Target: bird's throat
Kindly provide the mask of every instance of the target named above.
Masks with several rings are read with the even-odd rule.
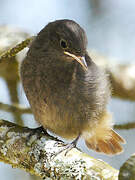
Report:
[[[56,81],[56,86],[59,86],[60,89],[60,86],[64,87],[65,85],[65,89],[67,85],[68,86],[72,80],[72,77],[75,71],[76,67],[74,63],[67,63],[62,65],[61,64],[57,65],[51,66],[51,70],[50,68],[49,71],[48,75],[49,79],[55,83]],[[53,85],[55,85],[54,83]]]

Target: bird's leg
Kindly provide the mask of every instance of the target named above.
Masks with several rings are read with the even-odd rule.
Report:
[[[80,137],[80,133],[75,140],[74,140],[70,143],[63,147],[63,149],[58,152],[55,156],[55,157],[62,152],[66,150],[65,155],[66,156],[69,151],[74,148],[75,148]]]
[[[80,137],[80,133],[75,140],[74,140],[69,144],[67,146],[65,150],[66,150],[65,155],[66,156],[69,151],[74,148],[75,148]]]

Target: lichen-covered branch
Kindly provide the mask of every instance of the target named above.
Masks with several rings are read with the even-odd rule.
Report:
[[[119,180],[134,180],[135,178],[135,154],[134,154],[121,166],[119,174]]]
[[[26,39],[20,43],[15,46],[16,47],[11,48],[7,51],[2,54],[1,54],[0,58],[0,62],[1,62],[6,59],[11,59],[9,58],[13,57],[19,52],[25,48],[29,46],[29,44],[33,41],[34,37],[34,36],[31,37]]]
[[[69,180],[75,179],[79,180],[80,179],[93,180],[91,179],[98,180],[117,180],[118,176],[118,171],[114,169],[106,163],[102,161],[94,159],[87,155],[74,148],[65,156],[65,152],[55,155],[64,148],[64,144],[53,137],[49,135],[46,135],[42,133],[35,134],[30,136],[30,134],[33,130],[28,128],[22,127],[6,121],[0,119],[0,161],[10,164],[14,167],[23,169],[28,172],[36,175],[42,178],[59,179],[65,180],[71,179]]]

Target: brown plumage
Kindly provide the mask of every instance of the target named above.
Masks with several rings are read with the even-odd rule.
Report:
[[[24,89],[36,120],[45,128],[66,139],[73,139],[81,135],[85,140],[87,147],[96,151],[108,154],[116,154],[121,152],[122,150],[120,143],[124,143],[124,139],[112,130],[112,126],[111,115],[107,112],[106,107],[110,94],[110,86],[108,82],[106,74],[93,62],[86,51],[87,43],[87,39],[84,31],[76,22],[69,20],[58,20],[47,25],[37,36],[31,45],[26,57],[22,63],[20,71],[21,71],[21,77]]]

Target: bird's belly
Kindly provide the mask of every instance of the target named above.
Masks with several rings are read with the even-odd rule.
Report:
[[[35,117],[38,122],[41,123],[41,124],[44,128],[49,130],[58,135],[66,139],[71,139],[75,138],[80,134],[83,129],[84,123],[82,120],[80,122],[79,119],[78,114],[73,111],[70,112],[66,110],[60,109],[56,106],[46,107],[40,106],[40,109],[38,105],[38,109],[37,109],[33,112],[36,112]]]

